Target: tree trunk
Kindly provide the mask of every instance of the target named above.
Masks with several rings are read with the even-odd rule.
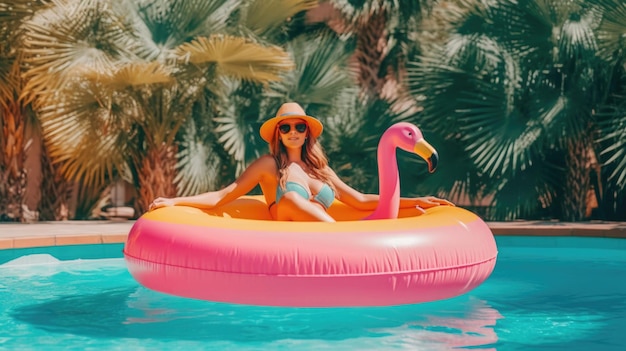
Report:
[[[61,174],[59,170],[59,166],[53,164],[44,142],[42,153],[42,169],[41,198],[38,211],[40,220],[52,220],[57,221],[69,219],[69,205],[73,188],[73,185],[68,182]]]
[[[167,145],[163,144],[159,146],[149,150],[146,155],[141,161],[138,174],[139,186],[139,192],[138,205],[139,215],[148,210],[150,203],[157,197],[171,197],[176,196],[177,192],[176,186],[174,183],[177,162],[176,155],[176,147],[172,145]]]
[[[26,157],[25,125],[24,110],[21,104],[15,99],[6,105],[0,105],[0,116],[2,116],[2,136],[0,140],[0,220],[19,221],[23,221],[23,213],[22,206],[24,199],[27,180],[26,170],[24,164]]]
[[[359,81],[363,94],[370,98],[380,98],[386,81],[386,73],[381,73],[381,66],[387,54],[387,10],[381,9],[373,12],[367,17],[359,19],[358,26],[356,49],[354,57],[358,65]]]
[[[563,194],[562,213],[562,220],[569,221],[580,221],[585,219],[588,192],[590,188],[590,167],[592,162],[590,145],[593,145],[590,136],[583,136],[581,139],[570,141],[566,163],[566,176]]]

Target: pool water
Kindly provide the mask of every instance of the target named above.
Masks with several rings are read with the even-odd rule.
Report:
[[[90,259],[59,261],[48,254],[41,253],[10,260],[0,260],[0,296],[0,350],[354,350],[447,350],[456,349],[485,350],[626,350],[626,240],[616,239],[498,237],[499,255],[495,271],[485,283],[467,294],[448,300],[414,305],[372,308],[338,308],[328,309],[260,307],[207,302],[169,296],[143,288],[129,275],[122,258]]]

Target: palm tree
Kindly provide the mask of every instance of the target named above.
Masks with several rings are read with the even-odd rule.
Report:
[[[376,99],[397,100],[399,96],[404,95],[404,65],[407,58],[413,55],[416,47],[417,34],[424,15],[433,5],[437,1],[427,0],[393,1],[385,0],[353,1],[341,0],[331,0],[332,5],[340,15],[340,23],[332,26],[341,33],[350,33],[353,37],[354,53],[352,61],[358,74],[358,79],[364,99],[371,100]]]
[[[47,143],[56,162],[62,164],[62,171],[67,177],[96,188],[118,176],[132,181],[139,189],[138,208],[143,211],[154,197],[176,195],[176,180],[185,182],[185,189],[194,188],[194,175],[177,177],[177,170],[193,170],[190,164],[196,162],[189,149],[194,141],[204,141],[202,134],[212,124],[211,117],[218,100],[224,98],[227,78],[265,84],[279,79],[279,73],[291,69],[293,65],[287,54],[280,48],[262,41],[262,34],[273,30],[293,14],[314,6],[315,2],[302,0],[264,1],[201,0],[193,1],[104,1],[90,0],[58,3],[48,11],[40,13],[25,25],[30,39],[25,42],[29,70],[26,75],[41,118]],[[186,141],[179,143],[181,135],[186,136]],[[212,164],[215,169],[221,169],[221,164]]]
[[[626,4],[618,0],[601,0],[600,5],[606,10],[596,32],[596,36],[598,41],[599,55],[608,63],[605,67],[608,84],[604,90],[606,99],[602,107],[598,109],[598,123],[600,132],[596,138],[599,162],[602,166],[598,172],[592,174],[592,179],[595,186],[596,196],[599,200],[599,214],[601,218],[612,220],[626,220],[626,147],[626,84],[626,73],[624,64],[626,60],[626,43],[623,38],[626,33]]]
[[[29,0],[0,1],[0,144],[0,218],[6,218],[19,221],[23,220],[22,208],[26,185],[27,176],[24,166],[25,154],[27,147],[26,131],[29,127],[28,122],[27,105],[20,98],[22,93],[21,64],[21,55],[19,41],[22,32],[20,26],[22,21],[32,15],[35,9],[42,5],[41,1]]]
[[[597,56],[598,47],[595,32],[604,14],[613,11],[612,7],[599,7],[601,0],[597,2],[538,0],[507,1],[493,2],[476,1],[470,11],[460,15],[462,19],[445,44],[430,52],[425,52],[410,70],[410,82],[413,94],[418,98],[423,98],[424,113],[420,118],[433,132],[445,138],[450,154],[455,160],[455,168],[440,172],[445,175],[427,185],[445,189],[451,198],[468,195],[473,199],[491,197],[494,207],[490,218],[501,219],[553,215],[565,220],[580,220],[584,218],[590,185],[590,171],[597,154],[593,141],[599,131],[594,115],[607,84],[602,67],[607,64]]]

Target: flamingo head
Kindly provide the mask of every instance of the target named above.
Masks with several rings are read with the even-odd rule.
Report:
[[[393,141],[397,147],[406,151],[414,153],[423,158],[427,162],[430,173],[434,172],[438,163],[438,156],[437,152],[423,137],[422,133],[418,127],[410,123],[405,122],[401,122],[395,124],[388,129],[386,133],[390,133],[393,137]]]

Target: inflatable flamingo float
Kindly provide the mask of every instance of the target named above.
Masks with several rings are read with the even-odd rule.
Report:
[[[424,140],[423,136],[419,128],[412,124],[404,122],[400,122],[393,125],[383,134],[380,140],[377,151],[377,160],[378,164],[380,197],[378,205],[374,212],[364,219],[394,219],[398,217],[400,205],[400,183],[396,153],[396,148],[402,149],[408,152],[413,152],[422,157],[428,164],[429,172],[434,172],[438,162],[438,155],[434,148]]]
[[[399,209],[400,188],[396,157],[396,148],[416,153],[427,161],[431,173],[437,166],[437,152],[425,141],[418,127],[408,123],[400,123],[392,126],[384,133],[379,144],[378,157],[380,180],[380,200],[377,209],[371,214],[358,211],[336,200],[328,210],[338,223],[273,221],[262,196],[244,196],[224,206],[210,210],[179,206],[161,208],[144,214],[131,229],[123,251],[129,271],[136,280],[147,288],[177,296],[221,302],[273,306],[318,307],[381,306],[419,303],[450,298],[470,291],[488,278],[496,264],[497,248],[491,230],[478,216],[460,207],[440,206],[427,209]]]

